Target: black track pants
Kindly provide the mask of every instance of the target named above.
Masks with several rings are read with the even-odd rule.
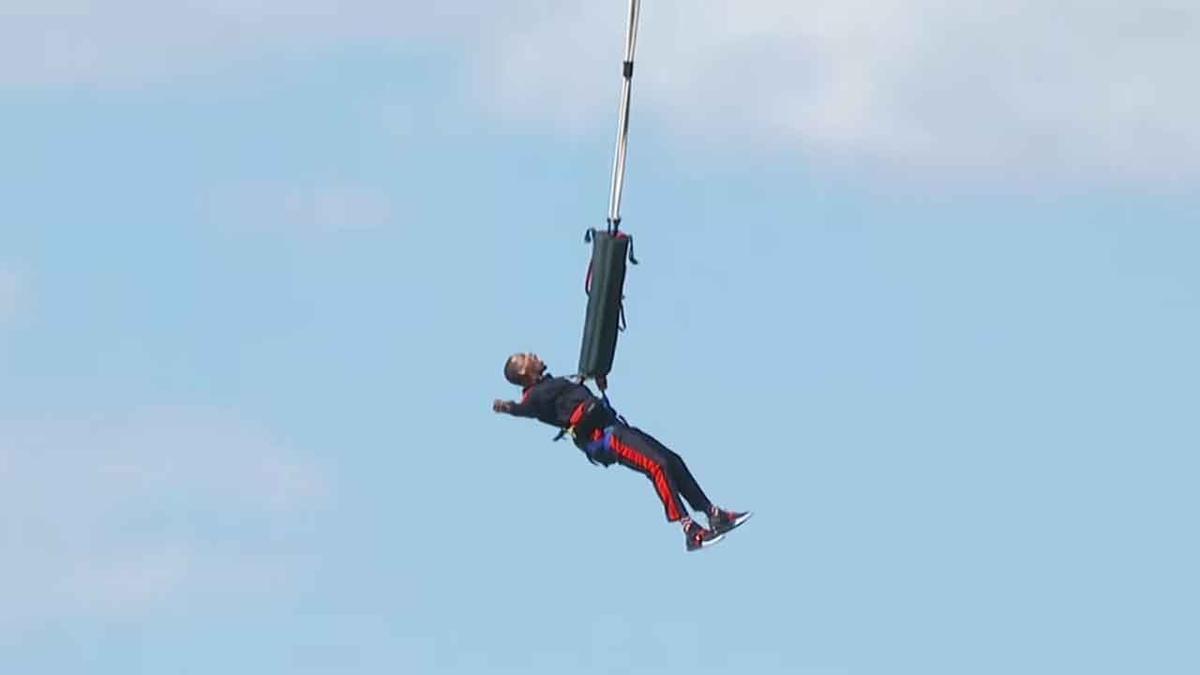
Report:
[[[618,424],[612,430],[610,449],[617,462],[647,476],[653,484],[657,495],[663,504],[668,521],[678,521],[687,513],[680,498],[686,500],[693,510],[707,512],[712,504],[702,490],[680,456],[648,434],[638,429]]]

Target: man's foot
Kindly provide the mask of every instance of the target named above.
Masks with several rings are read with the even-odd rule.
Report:
[[[722,510],[714,506],[708,513],[708,518],[709,526],[714,533],[722,535],[737,527],[749,519],[752,514],[749,512],[738,512]]]
[[[694,551],[718,543],[723,537],[723,536],[692,522],[685,528],[685,532],[687,551]]]

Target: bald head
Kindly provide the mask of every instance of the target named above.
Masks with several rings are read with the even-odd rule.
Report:
[[[545,363],[534,353],[519,353],[511,356],[505,361],[504,374],[506,381],[518,386],[527,386],[536,382],[541,378],[546,369]]]

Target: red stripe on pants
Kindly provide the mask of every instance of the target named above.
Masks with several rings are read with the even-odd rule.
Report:
[[[655,461],[623,442],[614,435],[611,440],[612,447],[617,455],[649,474],[654,484],[657,493],[666,508],[668,520],[672,522],[682,519],[682,515],[677,505],[674,493],[667,479],[661,464]]]

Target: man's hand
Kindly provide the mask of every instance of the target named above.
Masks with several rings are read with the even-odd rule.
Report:
[[[513,404],[510,401],[495,399],[492,407],[494,412],[499,413],[509,412]]]

